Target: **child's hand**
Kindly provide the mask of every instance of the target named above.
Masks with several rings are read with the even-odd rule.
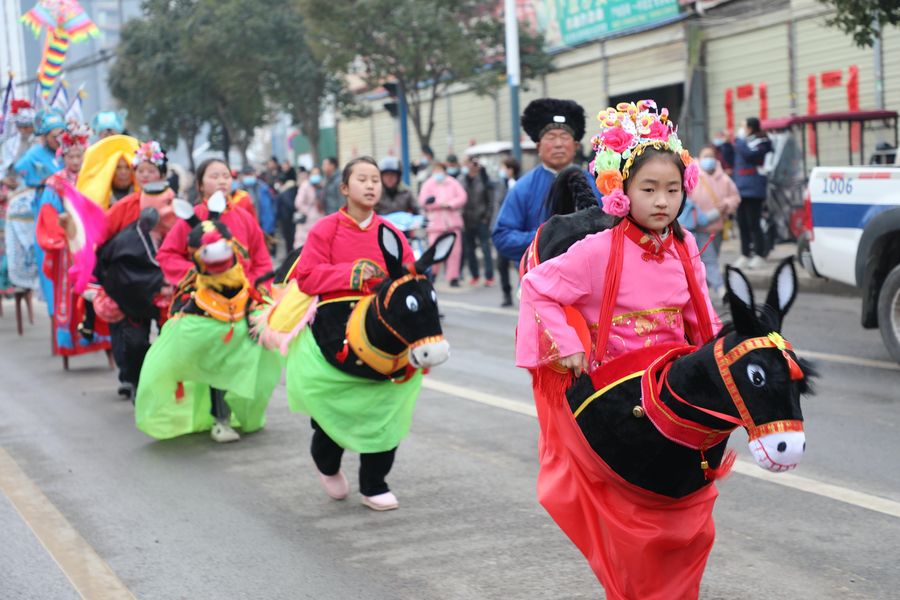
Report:
[[[584,352],[579,352],[568,356],[564,357],[559,360],[559,364],[566,369],[571,369],[576,377],[580,377],[582,373],[586,372],[588,368],[586,357]]]
[[[365,264],[361,276],[361,281],[366,281],[374,277],[378,274],[373,266],[369,264]]]

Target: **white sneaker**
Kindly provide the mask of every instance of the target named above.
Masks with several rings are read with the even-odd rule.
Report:
[[[742,255],[731,265],[733,268],[740,269],[746,268],[751,260],[747,257]]]
[[[362,496],[362,504],[376,511],[387,511],[396,509],[399,507],[399,503],[395,495],[391,491],[373,496]]]
[[[763,258],[759,256],[755,256],[748,262],[747,268],[752,269],[758,269],[763,268],[767,265],[767,261]]]
[[[225,443],[240,441],[240,436],[229,424],[217,421],[214,425],[210,432],[211,438],[218,443]]]

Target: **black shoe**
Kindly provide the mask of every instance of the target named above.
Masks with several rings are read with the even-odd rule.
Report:
[[[133,401],[135,393],[135,387],[133,384],[126,382],[122,382],[119,386],[117,391],[118,395],[123,397],[126,400],[131,400]]]
[[[460,286],[459,280],[458,279],[454,279],[450,281],[449,286],[455,288],[459,288]]]
[[[513,305],[512,299],[510,293],[504,293],[503,300],[502,304],[501,302],[501,307],[512,307]]]

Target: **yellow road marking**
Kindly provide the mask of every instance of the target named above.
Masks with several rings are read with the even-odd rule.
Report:
[[[134,600],[134,596],[106,563],[71,525],[4,449],[0,447],[0,490],[10,501],[22,519],[29,527],[81,597],[87,600]]]

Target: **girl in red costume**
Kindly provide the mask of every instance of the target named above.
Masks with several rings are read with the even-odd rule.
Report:
[[[379,226],[383,224],[396,232],[402,244],[402,260],[404,264],[414,263],[415,259],[405,237],[373,211],[381,196],[381,175],[376,162],[371,157],[360,157],[349,162],[343,170],[340,190],[348,202],[339,211],[321,219],[312,227],[292,276],[303,293],[319,296],[318,320],[327,320],[331,310],[341,311],[336,303],[354,303],[362,295],[372,293],[375,285],[385,277],[387,269],[378,239]],[[361,451],[359,481],[363,504],[377,511],[396,509],[399,502],[384,481],[393,464],[398,436],[381,433],[376,436],[352,433],[353,427],[344,422],[342,427],[330,407],[351,402],[351,398],[320,398],[316,394],[303,397],[303,406],[296,408],[289,389],[289,400],[294,408],[313,415],[312,425],[314,429],[311,450],[323,487],[331,498],[344,499],[349,491],[349,485],[340,468],[344,448],[330,436],[350,440],[349,448],[356,444],[375,449],[371,451]],[[392,404],[408,405],[409,397],[415,398],[420,384],[418,380],[399,385],[390,382],[369,384],[373,390],[393,387],[393,391],[366,415],[359,415],[359,420],[376,421],[386,411],[405,423],[387,429],[408,431],[412,410],[395,411]]]
[[[196,180],[201,201],[193,208],[196,215],[201,221],[207,220],[210,214],[206,204],[213,194],[220,192],[228,197],[228,205],[219,218],[232,234],[238,260],[248,281],[253,285],[263,276],[271,272],[272,264],[262,231],[256,219],[248,212],[237,205],[231,196],[232,176],[229,166],[221,159],[208,159],[198,166]],[[197,274],[188,246],[188,239],[191,227],[185,220],[178,220],[167,234],[157,253],[157,261],[167,282],[178,290],[190,287],[192,278]],[[220,398],[225,394],[218,390],[213,390],[212,414],[217,421],[211,432],[211,438],[220,443],[237,441],[241,436],[229,425],[230,407]]]
[[[611,362],[631,361],[629,373],[648,367],[640,363],[655,346],[706,343],[721,327],[709,299],[699,249],[692,235],[681,229],[676,219],[697,181],[698,167],[683,148],[665,109],[658,112],[654,102],[622,103],[599,114],[603,130],[592,141],[596,156],[591,166],[603,198],[603,211],[616,218],[614,226],[577,242],[565,253],[531,268],[523,279],[516,349],[517,365],[532,371],[534,394],[541,429],[538,495],[541,503],[587,558],[610,599],[659,600],[697,598],[702,572],[715,535],[711,514],[716,493],[714,484],[683,498],[667,498],[629,484],[594,453],[584,459],[585,440],[572,415],[564,393],[571,374],[599,373]]]

